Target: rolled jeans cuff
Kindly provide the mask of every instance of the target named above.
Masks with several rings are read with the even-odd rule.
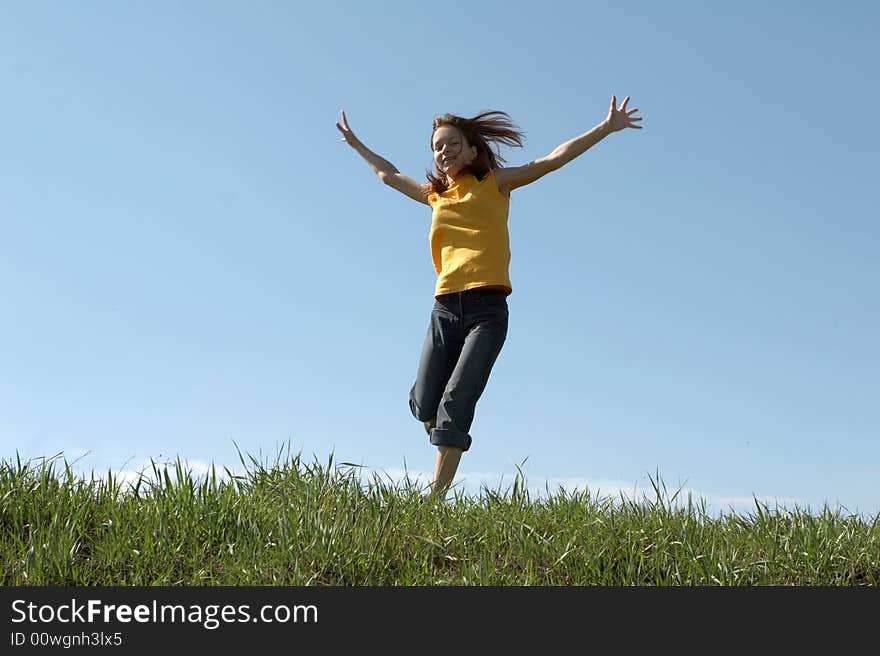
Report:
[[[472,440],[470,435],[455,430],[434,428],[431,432],[430,443],[436,446],[443,446],[459,448],[463,451],[469,450]]]

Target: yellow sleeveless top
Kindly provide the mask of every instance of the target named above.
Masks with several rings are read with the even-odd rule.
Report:
[[[490,171],[481,182],[473,174],[467,174],[458,179],[443,194],[431,193],[427,196],[432,212],[432,222],[429,236],[432,258],[437,277],[435,296],[486,286],[501,286],[510,294],[512,290],[509,278],[510,253],[508,228],[509,198],[498,190],[494,172]]]

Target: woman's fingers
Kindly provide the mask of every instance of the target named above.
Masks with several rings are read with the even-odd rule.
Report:
[[[340,115],[341,113],[341,124],[337,121],[335,124],[337,128],[343,135],[343,140],[345,140],[345,137],[348,130],[347,122],[344,110],[341,110]]]
[[[625,96],[622,103],[618,109],[617,104],[617,99],[616,95],[612,95],[611,106],[607,120],[613,131],[617,131],[627,128],[643,129],[634,123],[643,119],[633,115],[640,110],[636,108],[628,110],[627,106],[630,100],[630,96]]]
[[[341,110],[341,123],[336,121],[336,126],[343,136],[342,140],[351,144],[356,142],[356,138],[348,125],[346,116],[344,110]]]

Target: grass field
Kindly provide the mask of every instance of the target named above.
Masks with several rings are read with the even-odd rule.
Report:
[[[702,502],[670,495],[661,481],[652,480],[655,499],[593,498],[588,492],[551,494],[531,499],[521,475],[505,490],[482,489],[479,495],[450,494],[446,503],[433,498],[415,482],[394,483],[376,476],[365,482],[354,465],[305,461],[282,452],[270,463],[239,455],[246,472],[238,476],[228,471],[196,477],[178,461],[170,470],[156,465],[135,484],[118,482],[112,474],[85,479],[59,458],[27,462],[20,459],[0,462],[0,582],[4,585],[369,585],[877,585],[880,581],[880,515],[870,520],[826,508],[816,513],[756,504],[753,512],[709,517]]]

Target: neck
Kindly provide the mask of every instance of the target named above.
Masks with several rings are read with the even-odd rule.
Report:
[[[447,182],[448,185],[451,185],[458,180],[469,174],[470,172],[466,170],[462,170],[454,174],[446,174]]]

